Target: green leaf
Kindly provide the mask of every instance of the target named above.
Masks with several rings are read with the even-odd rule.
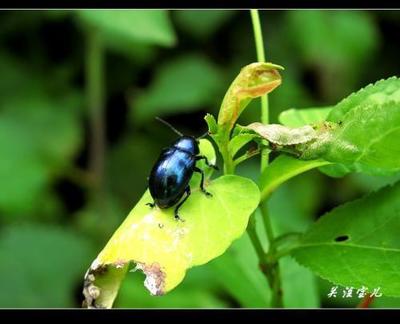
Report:
[[[331,111],[333,107],[325,107],[321,108],[320,107],[316,108],[296,109],[294,108],[284,111],[279,115],[279,119],[280,123],[286,126],[293,127],[299,127],[307,125],[319,124],[326,120],[327,116]]]
[[[383,294],[387,296],[400,296],[400,243],[399,238],[400,210],[400,202],[398,198],[400,194],[400,184],[382,189],[365,197],[338,207],[320,218],[305,234],[301,240],[301,245],[291,253],[299,263],[309,268],[320,276],[336,284],[358,288],[365,286],[371,290],[380,287]]]
[[[347,115],[351,110],[364,106],[372,106],[377,107],[390,102],[394,102],[396,103],[400,101],[400,79],[396,77],[391,77],[387,79],[380,80],[373,84],[372,83],[358,91],[353,93],[338,103],[331,111],[327,119],[329,121],[338,122],[348,118]]]
[[[232,138],[228,145],[228,148],[232,157],[235,157],[236,153],[245,145],[254,139],[257,136],[254,134],[247,133],[243,133],[237,135]]]
[[[323,166],[319,168],[320,171],[325,174],[331,177],[338,178],[345,176],[347,174],[352,172],[352,169],[349,167],[342,164],[331,164],[329,165]]]
[[[396,139],[400,134],[400,79],[393,77],[369,86],[350,96],[336,105],[327,118],[328,124],[334,126],[326,128],[324,124],[320,129],[320,134],[316,141],[310,143],[299,149],[303,152],[302,158],[322,158],[331,162],[340,164],[337,168],[335,165],[325,169],[330,175],[340,176],[351,171],[363,172],[373,175],[384,175],[394,173],[400,170],[400,162],[398,158],[400,151],[400,143]]]
[[[218,68],[212,64],[209,60],[202,56],[194,55],[190,55],[177,58],[160,67],[156,74],[154,79],[148,89],[144,90],[140,95],[134,97],[131,103],[133,117],[140,122],[152,118],[156,115],[161,116],[172,113],[193,111],[205,106],[211,105],[219,95],[221,88],[222,80],[222,76]]]
[[[135,66],[139,66],[142,68],[151,64],[156,59],[157,51],[158,49],[152,44],[144,43],[130,39],[127,37],[116,37],[106,34],[108,35],[103,35],[103,41],[106,45],[109,50],[113,52],[121,55],[130,60]],[[111,80],[110,74],[113,73],[117,74],[119,78],[127,77],[131,77],[131,75],[126,76],[122,74],[117,71],[112,70],[107,72],[108,76]],[[125,66],[124,72],[127,71],[127,67]],[[121,81],[117,79],[116,81]]]
[[[236,12],[232,10],[180,10],[175,12],[175,15],[178,26],[185,32],[190,34],[197,38],[202,39],[210,37],[224,24],[233,16]]]
[[[86,301],[88,306],[105,307],[111,307],[118,290],[119,284],[128,268],[128,262],[134,262],[138,268],[146,274],[145,286],[154,295],[159,295],[170,291],[182,281],[188,268],[206,263],[225,252],[232,242],[243,234],[246,228],[249,217],[258,205],[259,199],[259,192],[257,187],[251,180],[237,176],[224,176],[212,181],[206,180],[206,188],[214,197],[206,197],[195,184],[200,178],[193,177],[191,182],[192,194],[180,210],[180,214],[185,222],[180,222],[174,219],[173,208],[162,210],[157,207],[152,209],[145,204],[152,201],[149,191],[145,193],[93,263],[85,278],[86,286]],[[210,143],[203,139],[200,148],[201,152],[207,156],[211,162],[215,154]],[[102,280],[107,284],[101,287]]]
[[[38,203],[42,204],[39,198],[54,177],[58,176],[69,164],[81,143],[81,131],[78,121],[77,109],[79,104],[79,97],[67,95],[62,98],[50,97],[42,92],[38,92],[34,95],[27,94],[26,96],[12,97],[0,103],[0,153],[4,158],[0,160],[0,177],[7,185],[7,189],[0,196],[0,208],[8,214],[21,213],[32,211]]]
[[[345,119],[340,127],[333,131],[331,140],[326,152],[323,153],[323,158],[329,161],[343,164],[351,170],[371,174],[388,174],[396,172],[400,170],[400,160],[398,157],[400,153],[400,143],[396,140],[400,134],[400,101],[398,102],[390,102],[377,106],[372,105],[364,106],[358,106],[345,115]]]
[[[281,154],[268,166],[262,174],[260,178],[259,185],[261,192],[261,201],[265,200],[270,196],[273,191],[283,183],[295,176],[305,172],[314,168],[329,164],[329,162],[322,160],[307,160],[309,161],[300,160],[290,156]]]
[[[309,63],[316,62],[327,65],[331,64],[337,67],[346,67],[350,69],[357,67],[362,66],[366,59],[377,45],[378,35],[374,25],[366,13],[354,11],[332,11],[310,10],[305,12],[295,11],[288,12],[287,19],[288,32],[295,42],[300,55]]]
[[[338,122],[345,120],[347,124],[351,125],[350,130],[340,137],[346,139],[356,135],[360,146],[364,146],[359,149],[362,155],[354,159],[360,159],[359,164],[345,163],[332,165],[321,168],[321,170],[328,175],[335,177],[341,177],[355,170],[372,174],[382,175],[386,173],[391,173],[396,171],[386,170],[386,164],[392,160],[392,164],[397,165],[396,158],[391,151],[396,145],[390,147],[390,141],[382,137],[380,132],[387,132],[385,117],[389,122],[399,114],[399,109],[392,107],[385,111],[384,105],[388,102],[393,102],[393,106],[398,106],[400,99],[400,90],[399,92],[400,79],[393,77],[388,79],[379,81],[374,84],[371,84],[357,92],[352,94],[340,102],[335,107],[330,113],[327,119],[331,121]],[[373,158],[378,159],[383,158],[389,152],[388,160],[379,163],[367,160],[368,165],[366,167],[363,160]],[[369,115],[372,120],[366,120],[368,116],[363,116],[364,122],[361,127],[359,123],[362,117],[356,114],[364,114],[364,109],[367,110]],[[334,147],[334,152],[348,156],[350,154],[340,149],[340,141],[338,150]],[[374,133],[379,139],[375,145],[371,145],[369,139],[374,137]],[[379,147],[379,145],[383,145],[383,156],[377,157],[381,153],[376,151],[375,147]],[[353,109],[357,109],[351,115],[350,113]],[[372,163],[377,167],[370,167]],[[353,135],[353,127],[356,134]],[[364,130],[364,134],[360,133]],[[335,155],[331,158],[335,159]],[[369,107],[363,109],[362,107]]]
[[[318,79],[322,94],[326,98],[334,100],[341,97],[350,89],[354,89],[366,70],[370,69],[370,65],[379,45],[380,37],[376,22],[372,18],[367,12],[357,11],[335,11],[309,10],[305,12],[297,11],[289,11],[286,16],[284,37],[289,39],[294,46],[289,49],[296,54],[301,61],[297,64],[312,68]]]
[[[208,113],[207,113],[205,117],[204,118],[208,126],[210,135],[215,135],[218,131],[218,126],[214,116]]]
[[[90,261],[90,256],[93,252],[93,248],[88,240],[66,228],[43,225],[23,225],[19,224],[2,228],[0,239],[0,257],[2,261],[0,265],[0,284],[3,291],[0,295],[0,306],[6,308],[31,308],[76,307],[74,300],[75,288],[85,268]]]
[[[356,186],[362,190],[367,193],[368,192],[375,191],[388,185],[392,185],[400,180],[400,172],[390,176],[373,176],[361,173],[355,173],[350,175],[349,178]]]
[[[168,16],[168,12],[164,10],[81,10],[77,12],[78,17],[85,23],[98,29],[105,39],[119,38],[128,42],[132,41],[140,43],[168,46],[174,45],[176,41],[176,37],[173,30],[172,25]]]

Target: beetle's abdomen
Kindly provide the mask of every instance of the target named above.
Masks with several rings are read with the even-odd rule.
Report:
[[[152,170],[149,179],[149,190],[156,204],[161,208],[167,208],[172,206],[177,203],[184,193],[193,173],[193,169],[195,162],[194,157],[186,152],[181,151],[177,149],[170,149],[162,153]]]

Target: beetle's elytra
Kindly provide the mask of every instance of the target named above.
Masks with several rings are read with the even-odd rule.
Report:
[[[204,159],[208,167],[218,168],[214,165],[210,164],[205,156],[199,155],[199,140],[191,136],[185,136],[162,119],[156,118],[168,126],[181,137],[169,147],[163,149],[158,159],[151,170],[148,180],[150,193],[154,201],[147,204],[152,207],[157,206],[162,209],[168,208],[176,205],[174,214],[176,219],[181,219],[178,213],[179,209],[187,199],[191,193],[189,182],[194,172],[201,173],[201,179],[200,188],[202,192],[208,196],[213,196],[204,189],[204,172],[200,168],[196,167],[196,161]],[[186,196],[181,201],[181,199],[186,192]]]

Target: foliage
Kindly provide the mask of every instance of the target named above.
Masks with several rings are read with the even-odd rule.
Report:
[[[399,90],[398,68],[398,13],[351,11],[259,11],[267,60],[280,64],[257,63],[250,18],[247,11],[90,10],[64,11],[2,12],[0,22],[0,139],[1,219],[0,252],[2,257],[0,307],[81,307],[82,298],[82,278],[98,252],[97,264],[106,263],[84,281],[98,305],[118,307],[269,307],[279,305],[276,292],[282,287],[281,307],[355,307],[361,299],[327,298],[332,285],[375,288],[380,287],[384,297],[375,299],[371,307],[398,307],[398,233],[399,158]],[[198,190],[200,176],[195,174],[191,182],[193,194],[183,206],[181,215],[185,222],[176,222],[170,209],[162,211],[144,206],[151,198],[146,190],[148,174],[160,151],[176,139],[176,135],[152,119],[156,116],[164,117],[183,133],[198,136],[209,128],[210,140],[202,140],[202,149],[222,170],[214,173],[201,162],[197,165],[207,173],[206,188],[215,195],[207,198]],[[95,38],[98,43],[98,57],[104,66],[100,71],[100,109],[89,110],[90,88],[87,83],[87,42]],[[157,287],[156,262],[165,268],[164,297],[151,296],[145,286]],[[269,124],[260,123],[259,97],[269,94]],[[159,233],[176,230],[192,231],[180,241]],[[269,153],[271,160],[264,172],[260,173],[260,150]],[[161,228],[142,222],[149,214],[160,220]],[[192,259],[171,260],[170,255],[178,257],[192,252]],[[147,277],[139,269],[132,274],[134,261],[148,273]],[[143,236],[131,234],[136,225]],[[151,236],[152,246],[140,238]]]

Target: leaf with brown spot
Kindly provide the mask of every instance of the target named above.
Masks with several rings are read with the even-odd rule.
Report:
[[[194,177],[191,182],[192,194],[179,211],[184,223],[174,219],[174,208],[162,209],[156,207],[152,209],[145,204],[152,201],[148,189],[94,261],[85,278],[85,289],[86,307],[111,307],[116,296],[121,282],[130,268],[131,262],[136,264],[135,270],[140,270],[145,273],[146,277],[144,284],[152,295],[161,295],[173,290],[183,279],[188,268],[204,264],[224,253],[234,240],[238,238],[244,233],[250,216],[257,206],[260,198],[259,190],[255,183],[248,179],[232,175],[226,175],[211,181],[206,181],[206,189],[214,195],[208,198],[199,189],[198,178]],[[211,163],[215,163],[215,153],[209,141],[201,139],[200,152],[206,155]]]

